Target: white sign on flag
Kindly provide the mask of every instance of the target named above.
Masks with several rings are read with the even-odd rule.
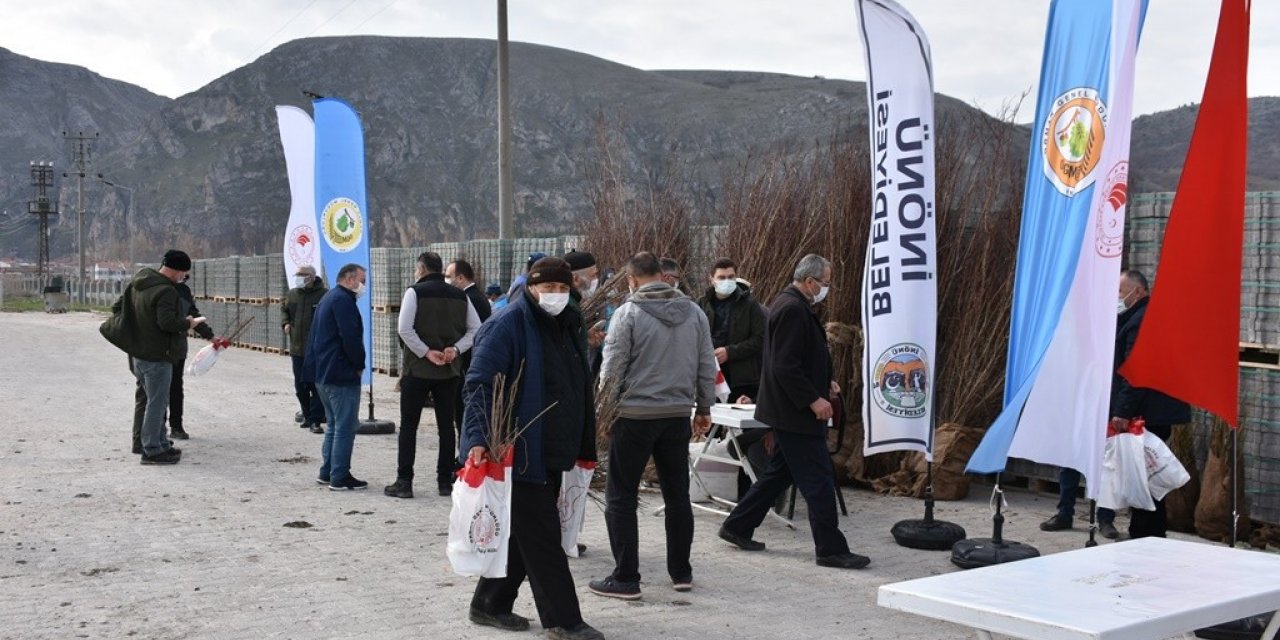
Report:
[[[284,237],[283,254],[286,281],[291,282],[299,266],[310,265],[316,269],[317,277],[323,277],[323,267],[318,244],[315,202],[315,129],[313,119],[303,110],[294,106],[276,106],[280,135],[285,157],[291,196],[290,214]]]
[[[863,360],[864,394],[862,405],[866,455],[897,450],[921,450],[932,460],[933,385],[936,363],[936,253],[934,171],[934,101],[930,47],[922,27],[894,0],[859,0],[858,5],[866,61],[873,190],[872,212],[862,287]]]

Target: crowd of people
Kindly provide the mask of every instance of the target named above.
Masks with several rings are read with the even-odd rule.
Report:
[[[740,485],[739,501],[717,532],[720,538],[741,550],[759,552],[767,547],[753,535],[785,490],[794,485],[806,501],[817,566],[861,570],[871,559],[853,552],[838,525],[835,476],[825,437],[839,393],[824,328],[815,309],[832,288],[832,264],[822,256],[807,254],[795,265],[790,284],[766,307],[756,300],[732,259],[717,259],[697,300],[688,293],[679,262],[642,251],[624,265],[628,293],[620,304],[586,305],[601,285],[601,271],[590,252],[571,251],[561,257],[533,254],[508,291],[493,284],[481,289],[472,266],[465,259],[446,263],[433,251],[418,255],[414,282],[403,292],[397,326],[404,358],[399,385],[401,417],[395,479],[383,492],[394,499],[413,499],[418,427],[426,405],[434,409],[438,441],[435,480],[438,495],[449,496],[463,460],[484,461],[491,451],[489,411],[496,393],[512,399],[513,422],[523,428],[514,441],[510,542],[506,578],[480,578],[468,609],[472,623],[509,630],[527,630],[531,621],[513,611],[519,588],[528,578],[540,624],[552,638],[591,639],[604,637],[583,620],[570,566],[561,545],[559,498],[562,474],[579,462],[597,460],[597,402],[617,407],[608,436],[605,520],[615,569],[588,586],[598,596],[632,600],[642,597],[637,524],[638,493],[647,463],[652,458],[663,496],[668,577],[675,592],[695,588],[690,552],[695,528],[689,497],[689,441],[709,431],[718,373],[723,373],[731,402],[755,404],[754,419],[768,426],[740,437],[760,471],[755,482]],[[283,304],[282,330],[288,335],[301,427],[324,434],[317,482],[336,492],[368,488],[350,469],[365,358],[364,328],[356,300],[365,292],[366,268],[352,263],[340,268],[330,289],[308,264],[299,268]],[[104,324],[104,335],[130,353],[130,367],[137,379],[133,450],[144,464],[176,464],[182,456],[170,438],[187,438],[182,419],[182,373],[189,330],[226,347],[200,315],[184,282],[192,264],[185,252],[167,251],[160,268],[139,270],[114,308],[121,321]],[[1147,428],[1167,439],[1170,424],[1186,421],[1187,405],[1157,392],[1133,388],[1116,375],[1112,398],[1113,428],[1124,428],[1132,417],[1147,416]],[[1141,273],[1129,271],[1121,278],[1115,366],[1127,357],[1145,309],[1147,284]],[[1040,527],[1048,531],[1071,528],[1079,474],[1064,468],[1059,512]],[[1131,536],[1164,535],[1163,502],[1153,512],[1133,513]],[[1116,537],[1111,513],[1100,513],[1103,535]]]

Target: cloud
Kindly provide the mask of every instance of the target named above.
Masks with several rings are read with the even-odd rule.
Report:
[[[497,11],[492,0],[297,0],[289,4],[251,0],[192,0],[176,5],[160,0],[85,0],[75,3],[17,4],[6,9],[5,47],[34,58],[76,64],[171,97],[187,93],[251,61],[284,42],[301,37],[364,34],[400,36],[494,38]],[[640,68],[755,70],[859,80],[864,75],[855,4],[850,0],[541,0],[510,5],[510,37],[516,41],[532,42],[576,50]],[[918,1],[906,3],[930,36],[939,91],[990,110],[1028,90],[1035,92],[1049,3],[1021,0]],[[1136,112],[1146,113],[1200,100],[1217,18],[1216,4],[1197,0],[1159,0],[1152,2],[1137,65]],[[1280,95],[1280,46],[1273,37],[1280,32],[1280,2],[1254,2],[1250,95]]]

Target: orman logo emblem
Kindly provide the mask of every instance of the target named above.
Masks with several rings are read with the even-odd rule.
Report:
[[[484,504],[474,513],[468,533],[469,541],[476,552],[483,553],[492,553],[497,551],[501,530],[497,516],[489,505]]]
[[[930,375],[925,350],[918,345],[910,343],[901,343],[891,347],[881,354],[875,366],[872,384],[872,395],[878,407],[889,415],[906,418],[916,418],[926,416],[928,409]]]
[[[325,239],[334,250],[343,253],[351,251],[359,245],[365,231],[365,223],[359,207],[353,200],[343,197],[332,199],[325,207],[321,217],[321,226]]]
[[[1041,144],[1045,175],[1060,193],[1071,198],[1093,184],[1095,177],[1095,170],[1101,158],[1105,137],[1108,113],[1096,90],[1082,87],[1067,91],[1055,99],[1049,116],[1043,124]]]
[[[1119,258],[1123,250],[1124,216],[1123,212],[1127,201],[1127,180],[1128,162],[1122,161],[1112,167],[1102,185],[1103,190],[1095,216],[1094,226],[1095,234],[1095,251],[1104,258]]]

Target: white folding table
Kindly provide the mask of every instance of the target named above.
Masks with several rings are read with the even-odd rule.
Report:
[[[961,624],[977,630],[977,638],[989,640],[992,632],[1033,640],[1159,640],[1198,629],[1280,609],[1280,555],[1162,538],[1142,538],[1004,564],[884,585],[877,591],[880,606]],[[1262,638],[1272,640],[1280,626],[1280,613],[1275,614]]]
[[[746,452],[738,443],[737,436],[745,430],[756,429],[769,429],[768,425],[754,420],[755,405],[717,404],[711,407],[711,427],[701,449],[690,453],[690,466],[691,486],[705,486],[698,474],[697,468],[698,462],[704,460],[724,463],[742,468],[753,484],[758,479],[747,458]],[[724,437],[730,450],[737,453],[737,458],[712,454],[708,451],[712,438]],[[694,508],[726,516],[730,513],[724,509],[696,502],[691,502]],[[721,496],[715,496],[707,493],[706,497],[714,503],[731,508],[737,503]],[[771,510],[769,514],[790,528],[794,528],[793,522]]]

